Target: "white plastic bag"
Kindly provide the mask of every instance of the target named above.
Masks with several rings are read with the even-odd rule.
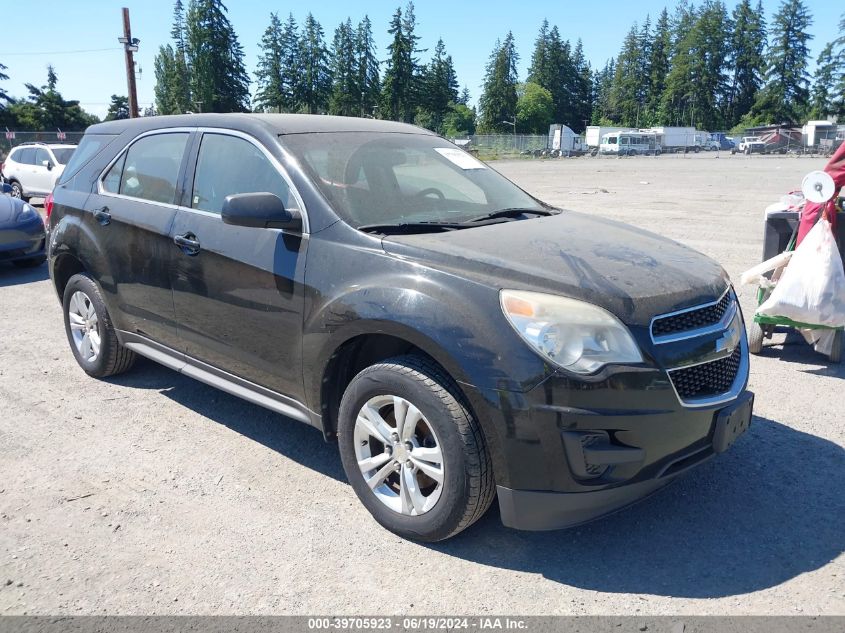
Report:
[[[825,218],[821,218],[796,249],[784,272],[770,296],[756,311],[761,315],[785,317],[800,323],[838,327],[845,326],[845,274],[830,224]]]

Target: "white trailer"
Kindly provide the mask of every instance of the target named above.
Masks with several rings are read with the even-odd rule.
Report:
[[[572,129],[565,125],[561,124],[554,124],[550,126],[548,144],[548,149],[553,155],[564,156],[577,156],[583,154],[585,150],[581,136],[575,133]]]
[[[587,126],[584,137],[584,143],[588,149],[598,149],[601,144],[602,138],[605,135],[609,133],[620,132],[636,132],[637,130],[633,128],[623,127],[601,126]]]
[[[699,132],[693,127],[652,127],[647,130],[656,134],[658,143],[664,152],[669,152],[700,151],[701,149],[699,142],[701,132]]]

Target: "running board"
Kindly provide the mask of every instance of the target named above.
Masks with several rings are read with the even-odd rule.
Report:
[[[244,380],[189,357],[181,353],[159,345],[132,333],[120,331],[125,347],[140,355],[150,359],[173,370],[272,411],[314,426],[308,410],[304,405],[292,399],[250,382]]]

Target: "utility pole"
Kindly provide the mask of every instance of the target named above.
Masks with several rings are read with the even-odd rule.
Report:
[[[129,13],[129,9],[125,7],[122,10],[124,35],[117,40],[124,45],[128,88],[128,96],[129,114],[130,118],[136,118],[139,116],[135,73],[134,52],[137,52],[140,40],[132,38]]]

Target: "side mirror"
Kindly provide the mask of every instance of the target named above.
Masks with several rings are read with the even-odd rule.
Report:
[[[51,160],[45,160],[40,163],[50,171],[52,170],[54,166]]]
[[[295,209],[286,209],[280,198],[274,194],[266,192],[235,194],[226,197],[222,209],[222,219],[225,224],[257,228],[270,228],[285,229],[298,232],[302,230],[302,217],[300,211]]]

